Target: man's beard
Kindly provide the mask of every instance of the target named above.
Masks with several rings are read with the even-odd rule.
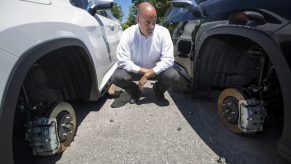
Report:
[[[153,31],[149,32],[148,31],[148,36],[152,36],[153,35]]]

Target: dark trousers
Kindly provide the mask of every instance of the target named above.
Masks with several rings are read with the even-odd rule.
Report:
[[[123,89],[128,92],[131,96],[135,96],[138,92],[139,89],[137,84],[134,82],[132,81],[138,81],[144,75],[140,74],[131,72],[127,72],[126,70],[118,68],[114,73],[112,77],[112,80],[115,85]],[[175,84],[175,82],[179,79],[179,75],[177,71],[173,68],[170,68],[162,72],[154,77],[153,77],[148,80],[157,80],[157,82],[155,83],[157,90],[158,88],[160,92],[163,93],[170,87]]]

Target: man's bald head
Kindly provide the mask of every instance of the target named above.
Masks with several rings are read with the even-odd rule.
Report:
[[[154,6],[148,2],[144,2],[139,4],[137,14],[137,19],[136,17],[137,22],[139,25],[140,30],[144,36],[148,36],[152,35],[154,30],[157,18],[157,14],[156,10]]]
[[[138,7],[137,15],[140,16],[138,15],[145,16],[143,15],[154,17],[158,16],[157,15],[157,13],[155,8],[151,3],[147,2],[142,2],[144,3],[140,3]]]

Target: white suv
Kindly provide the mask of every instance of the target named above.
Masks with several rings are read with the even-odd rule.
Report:
[[[95,101],[106,91],[112,74],[117,67],[115,53],[122,31],[120,24],[112,15],[110,9],[113,4],[113,0],[88,0],[63,0],[0,0],[0,95],[1,99],[0,118],[0,163],[13,163],[13,137],[23,138],[29,143],[35,155],[50,155],[64,151],[72,141],[76,131],[76,118],[74,108],[69,103],[73,100]]]

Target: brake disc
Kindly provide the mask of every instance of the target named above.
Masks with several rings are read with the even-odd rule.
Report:
[[[219,96],[218,101],[218,113],[219,117],[222,122],[224,126],[231,130],[233,132],[238,134],[244,132],[239,128],[238,124],[239,114],[239,107],[238,105],[240,100],[246,100],[247,97],[238,89],[234,88],[230,88],[223,90]]]
[[[57,131],[60,142],[60,147],[58,151],[58,152],[62,152],[70,145],[73,140],[74,136],[76,132],[76,116],[73,108],[69,103],[65,102],[61,102],[54,107],[49,115],[50,118],[55,118],[57,121]]]

